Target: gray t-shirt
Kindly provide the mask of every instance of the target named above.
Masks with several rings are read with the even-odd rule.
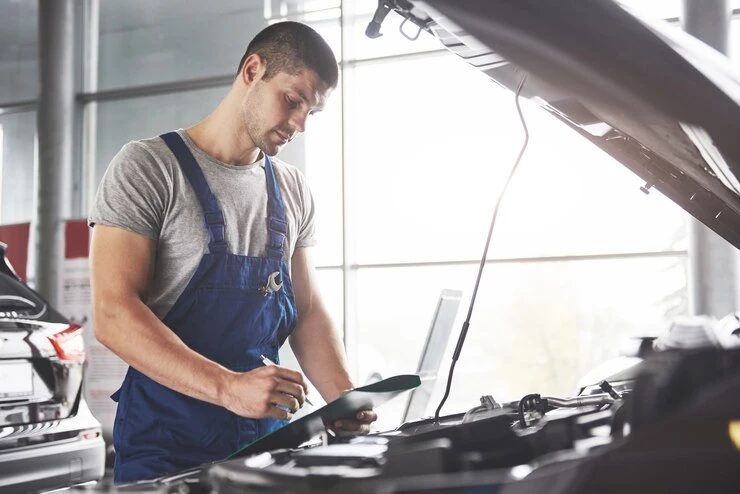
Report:
[[[159,318],[163,319],[187,285],[204,254],[208,251],[209,235],[204,224],[202,209],[190,184],[170,148],[158,137],[127,143],[111,162],[100,184],[88,220],[90,225],[100,224],[121,228],[157,240],[153,283],[146,303]],[[198,162],[211,189],[220,204],[225,218],[225,237],[230,254],[266,257],[268,242],[267,211],[267,193],[264,159],[248,166],[233,166],[218,161],[197,147],[184,130],[178,129],[179,133]],[[271,158],[286,210],[288,232],[286,244],[286,261],[290,258],[296,248],[314,246],[314,202],[305,178],[298,169],[275,158]]]

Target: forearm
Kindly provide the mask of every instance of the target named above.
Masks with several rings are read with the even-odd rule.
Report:
[[[147,306],[139,298],[133,297],[128,300],[118,300],[107,303],[99,302],[95,304],[93,316],[96,336],[99,341],[127,363],[152,379],[169,388],[192,397],[222,406],[225,381],[232,372],[187,347],[177,335],[161,322]]]
[[[341,340],[330,318],[322,307],[302,316],[290,339],[291,347],[303,371],[327,402],[332,401],[354,386],[349,375],[345,352]]]

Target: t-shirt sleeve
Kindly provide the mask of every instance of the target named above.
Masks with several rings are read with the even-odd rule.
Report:
[[[299,172],[297,174],[299,192],[301,197],[301,202],[302,208],[301,213],[301,217],[299,218],[298,233],[296,244],[296,248],[307,247],[311,247],[317,245],[315,230],[315,202],[309,186],[303,174]]]
[[[171,179],[167,174],[162,162],[155,157],[145,145],[139,142],[130,142],[113,158],[100,183],[88,220],[90,227],[99,224],[117,227],[157,240],[159,236],[169,198]]]

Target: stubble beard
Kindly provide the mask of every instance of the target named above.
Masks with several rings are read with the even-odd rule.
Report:
[[[268,156],[273,156],[278,153],[279,149],[274,143],[270,142],[268,137],[270,131],[265,131],[258,116],[253,114],[246,109],[245,110],[243,115],[245,129],[249,137],[253,144]]]
[[[275,156],[279,151],[281,147],[270,141],[269,137],[271,130],[266,129],[260,115],[254,109],[256,105],[252,105],[252,100],[257,101],[261,98],[259,94],[252,94],[244,103],[242,114],[243,121],[245,130],[253,144],[265,154],[269,156]]]

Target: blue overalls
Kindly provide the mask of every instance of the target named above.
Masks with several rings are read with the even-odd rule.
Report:
[[[263,365],[259,357],[263,355],[278,363],[278,350],[292,331],[297,321],[297,312],[287,263],[283,260],[287,229],[286,214],[278,184],[269,158],[265,155],[265,170],[268,199],[268,218],[266,222],[270,240],[267,257],[251,257],[229,254],[224,236],[224,216],[198,164],[180,136],[173,132],[161,136],[177,158],[202,207],[206,227],[210,235],[209,252],[204,255],[194,275],[163,321],[193,350],[234,371],[247,371]],[[112,397],[118,404],[113,433],[116,456],[114,479],[117,483],[147,479],[221,459],[239,448],[282,426],[285,422],[273,419],[249,419],[238,416],[222,407],[183,395],[155,382],[130,366],[121,387]],[[267,284],[271,276],[275,283]]]

